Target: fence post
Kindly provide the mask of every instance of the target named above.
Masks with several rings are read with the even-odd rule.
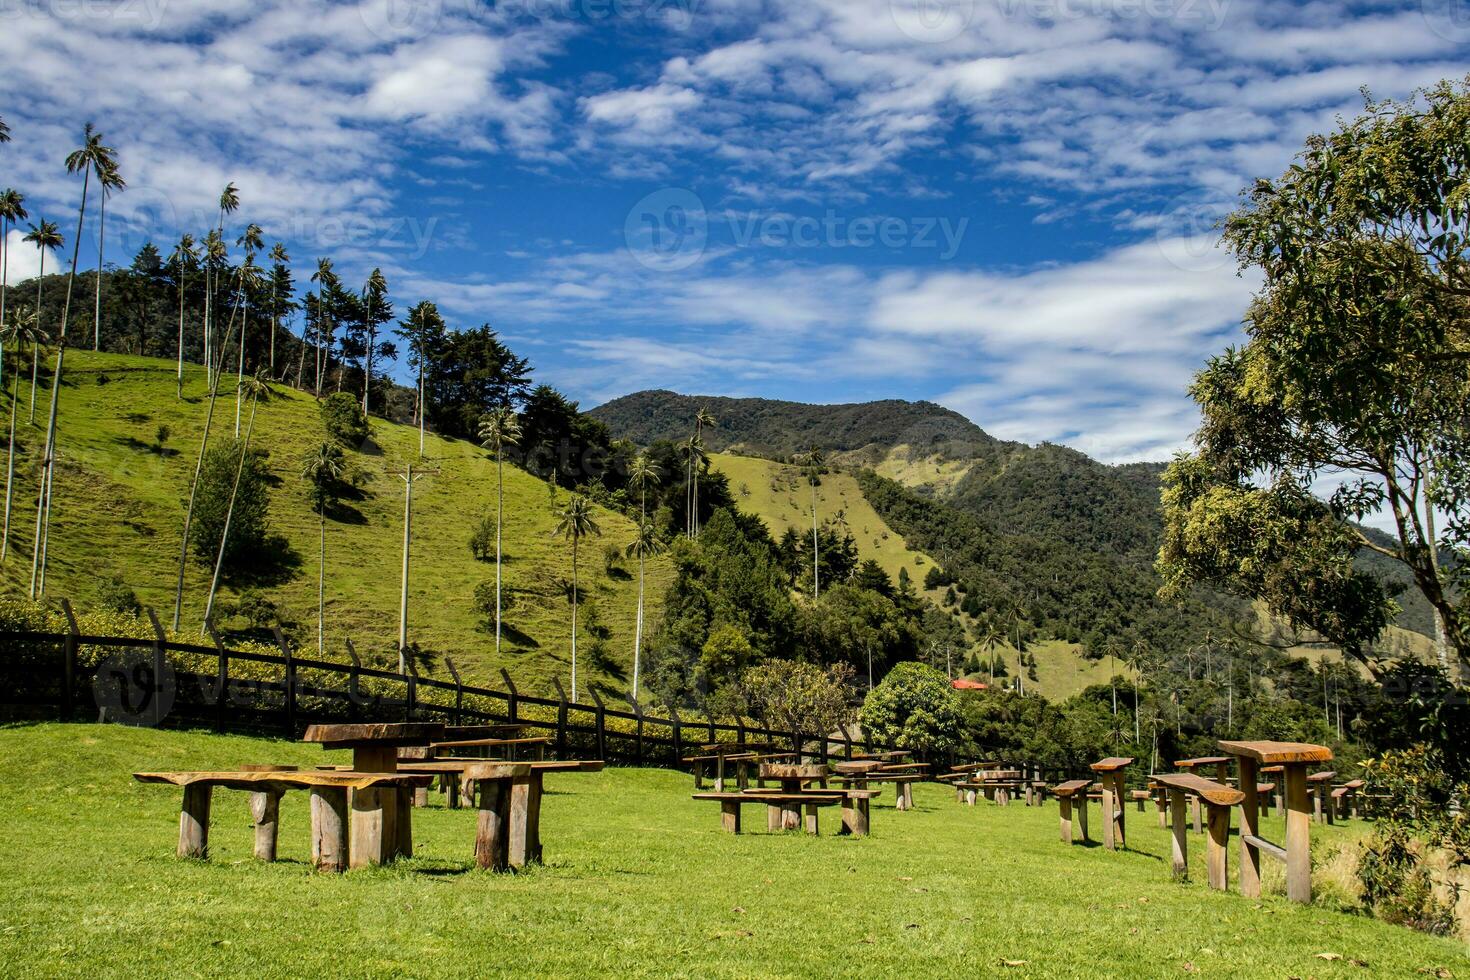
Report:
[[[671,719],[672,735],[674,746],[674,761],[673,768],[678,769],[682,764],[683,755],[682,742],[682,723],[676,707],[672,702],[667,702],[666,706],[670,713]]]
[[[407,695],[405,709],[405,721],[412,721],[417,707],[417,687],[418,677],[416,667],[405,650],[404,662],[407,673]]]
[[[453,718],[456,726],[462,725],[462,715],[463,685],[459,674],[451,658],[445,655],[444,661],[455,683],[455,702]]]
[[[146,611],[154,632],[152,679],[152,724],[156,726],[162,723],[162,680],[163,674],[165,633],[152,607],[147,607]]]
[[[828,764],[829,758],[828,752],[829,740],[827,735],[820,735],[819,750],[819,763],[824,767]]]
[[[345,638],[345,644],[346,650],[351,661],[351,669],[349,673],[349,683],[348,692],[349,700],[352,706],[352,717],[361,719],[362,715],[362,699],[360,691],[360,677],[361,661],[350,638]]]
[[[641,704],[636,698],[629,698],[636,718],[635,733],[635,761],[637,766],[642,767],[644,762],[644,716]]]
[[[508,693],[507,705],[508,721],[517,723],[518,717],[518,692],[506,668],[501,668],[500,672],[506,686]]]
[[[272,628],[278,646],[282,653],[285,663],[286,722],[288,731],[292,738],[296,737],[296,667],[290,647],[281,629],[277,626]]]
[[[215,627],[211,614],[205,621],[206,630],[215,645],[217,653],[217,666],[214,696],[215,708],[215,728],[217,732],[224,732],[226,727],[226,700],[229,678],[228,672],[229,662],[229,654]]]
[[[68,633],[63,645],[63,720],[71,720],[75,709],[75,676],[78,647],[79,627],[71,605],[66,598],[62,598],[60,603],[68,624]]]
[[[567,734],[567,717],[568,703],[566,694],[558,678],[553,678],[553,683],[557,692],[558,698],[556,741],[556,751],[558,760],[565,761],[567,757],[567,748],[566,744]]]
[[[589,687],[589,692],[595,704],[595,719],[597,759],[606,760],[606,749],[605,707],[602,700],[594,688]]]
[[[744,745],[746,741],[746,729],[743,715],[736,714],[736,740],[738,745]]]

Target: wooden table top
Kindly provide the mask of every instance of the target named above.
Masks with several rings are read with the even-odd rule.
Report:
[[[554,741],[553,737],[542,736],[528,737],[502,738],[498,737],[482,737],[461,739],[449,741],[433,741],[430,746],[435,749],[446,748],[466,748],[479,747],[483,748],[538,744],[547,745]]]
[[[1233,761],[1232,757],[1228,756],[1214,756],[1210,757],[1202,757],[1175,761],[1176,768],[1185,769],[1190,769],[1202,766],[1227,764]]]
[[[405,723],[323,724],[311,725],[307,729],[302,741],[320,743],[327,749],[355,748],[361,746],[395,747],[427,745],[444,734],[444,725],[440,723],[411,722]]]
[[[765,763],[760,766],[759,771],[760,778],[782,780],[794,780],[817,779],[825,778],[828,774],[826,767],[813,764],[795,764]]]
[[[1134,763],[1134,758],[1128,757],[1109,757],[1091,765],[1090,767],[1093,771],[1102,772],[1110,772],[1122,769]]]
[[[1258,763],[1271,764],[1288,764],[1326,762],[1334,758],[1331,749],[1325,746],[1308,743],[1272,741],[1220,741],[1218,745],[1221,751],[1233,756],[1240,756],[1255,759]]]

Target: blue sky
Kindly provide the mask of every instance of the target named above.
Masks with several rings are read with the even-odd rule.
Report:
[[[1064,442],[1105,460],[1159,459],[1186,445],[1196,419],[1184,389],[1204,359],[1235,339],[1255,281],[1214,247],[1214,223],[1255,176],[1279,174],[1309,134],[1362,107],[1361,86],[1389,98],[1470,70],[1470,3],[1287,3],[1244,0],[518,0],[367,0],[350,3],[262,0],[0,0],[0,109],[16,141],[0,150],[0,182],[27,193],[31,212],[71,228],[79,188],[59,164],[91,118],[118,150],[129,189],[110,202],[108,262],[120,262],[148,237],[166,248],[183,229],[202,235],[227,180],[241,187],[240,224],[254,220],[289,247],[301,278],[326,254],[350,284],[381,265],[399,310],[428,297],[458,326],[490,322],[535,362],[538,376],[590,404],[643,387],[825,401],[926,397],[957,409],[999,437]],[[14,249],[11,282],[34,271],[34,251]]]

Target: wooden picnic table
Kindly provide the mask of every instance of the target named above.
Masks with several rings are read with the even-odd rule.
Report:
[[[1328,770],[1312,773],[1307,776],[1307,781],[1313,801],[1313,816],[1316,823],[1334,824],[1334,816],[1331,801],[1328,795],[1332,788],[1332,781],[1338,776],[1335,771]]]
[[[1126,768],[1134,763],[1134,757],[1108,757],[1089,766],[1097,775],[1102,788],[1103,843],[1106,849],[1115,850],[1126,846],[1125,824],[1127,815],[1123,803]]]
[[[1208,779],[1194,773],[1187,772],[1180,774],[1162,774],[1154,777],[1170,794],[1173,820],[1172,863],[1174,875],[1181,878],[1187,876],[1187,839],[1185,817],[1185,796],[1193,797],[1208,808],[1207,878],[1209,886],[1216,890],[1226,890],[1228,882],[1228,843],[1231,808],[1244,802],[1250,795],[1221,782]]]
[[[742,752],[723,751],[686,757],[681,761],[692,765],[696,792],[702,789],[707,763],[715,763],[715,792],[723,792],[728,764],[735,763],[737,787],[742,790],[748,787],[750,767],[765,762],[799,758],[796,752],[759,752],[756,747],[763,743],[747,743],[745,747],[751,750]],[[731,743],[720,743],[721,749]]]
[[[1175,761],[1175,768],[1191,773],[1201,770],[1213,768],[1217,782],[1228,785],[1230,781],[1229,769],[1232,759],[1227,756],[1210,756]],[[1202,820],[1201,800],[1198,795],[1191,794],[1188,798],[1194,833],[1199,834],[1205,832]]]
[[[1312,815],[1308,797],[1307,767],[1332,760],[1333,755],[1329,747],[1307,743],[1267,741],[1220,741],[1219,749],[1237,760],[1239,785],[1257,786],[1257,776],[1262,766],[1281,766],[1286,808],[1286,842],[1284,848],[1259,837],[1258,795],[1245,792],[1241,805],[1240,847],[1241,851],[1240,886],[1242,895],[1254,898],[1260,896],[1260,855],[1263,851],[1286,864],[1288,897],[1293,901],[1311,902],[1310,831]]]
[[[375,785],[351,790],[350,795],[350,851],[352,866],[387,863],[399,857],[411,857],[413,849],[411,819],[412,790]],[[303,741],[320,743],[325,750],[350,749],[353,753],[352,769],[357,772],[396,773],[398,764],[398,748],[413,746],[425,746],[443,736],[445,726],[439,723],[409,722],[311,725],[307,728]]]

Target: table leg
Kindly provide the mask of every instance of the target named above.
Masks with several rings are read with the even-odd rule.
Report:
[[[1169,789],[1169,793],[1172,822],[1171,847],[1173,875],[1179,879],[1187,879],[1187,857],[1188,853],[1185,794],[1182,790]]]
[[[1062,843],[1070,845],[1073,841],[1072,822],[1072,801],[1070,796],[1059,796],[1060,824],[1060,838]]]
[[[177,853],[178,857],[206,859],[208,855],[208,834],[212,797],[212,785],[196,783],[184,786]]]
[[[263,791],[250,793],[250,803],[252,818],[255,828],[255,840],[254,853],[258,860],[272,862],[276,860],[278,836],[280,792]]]
[[[819,817],[818,819],[819,808],[814,804],[807,804],[805,807],[805,814],[804,829],[806,833],[813,835],[819,835]]]
[[[478,868],[502,872],[508,865],[509,852],[511,795],[510,781],[504,779],[478,780],[478,819],[475,843],[475,860]]]
[[[1103,843],[1105,848],[1109,850],[1116,850],[1117,846],[1116,839],[1117,831],[1116,822],[1114,816],[1117,809],[1117,801],[1115,797],[1115,788],[1112,774],[1104,774],[1102,781],[1102,790],[1101,809],[1104,822],[1103,831]]]
[[[539,863],[542,859],[542,850],[539,835],[539,814],[542,798],[542,775],[540,770],[532,770],[528,775],[513,780],[511,790],[511,826],[509,852],[509,863],[515,867],[521,867],[529,863]]]
[[[1312,816],[1309,803],[1305,764],[1287,764],[1283,773],[1286,797],[1286,843],[1287,891],[1289,899],[1299,902],[1311,902],[1310,831]]]
[[[322,871],[341,872],[347,868],[349,851],[347,790],[339,787],[312,787],[310,793],[312,846],[311,851],[312,863],[316,869]]]

